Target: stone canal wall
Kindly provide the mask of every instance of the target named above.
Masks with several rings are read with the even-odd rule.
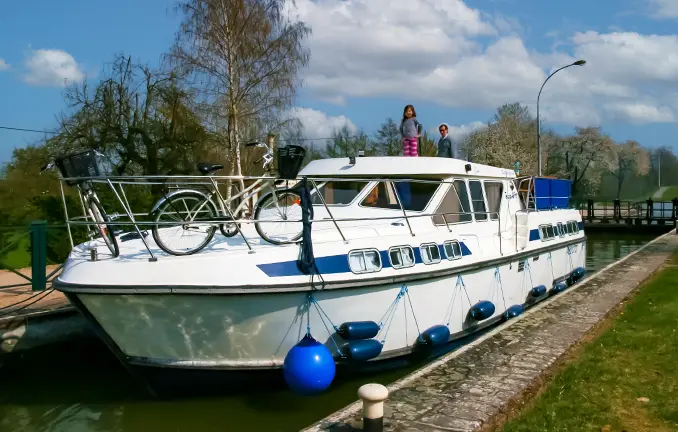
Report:
[[[474,431],[503,411],[511,401],[516,399],[537,382],[544,373],[612,309],[630,295],[642,282],[659,269],[678,247],[677,231],[673,230],[589,277],[564,292],[529,310],[525,314],[498,327],[472,343],[439,359],[389,386],[390,395],[385,404],[384,431]],[[359,401],[309,427],[304,431],[350,431],[361,430],[362,418],[361,405]]]

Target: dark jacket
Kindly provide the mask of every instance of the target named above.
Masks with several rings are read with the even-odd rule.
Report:
[[[459,148],[458,143],[453,143],[449,135],[440,138],[438,142],[438,157],[455,158],[460,159]]]

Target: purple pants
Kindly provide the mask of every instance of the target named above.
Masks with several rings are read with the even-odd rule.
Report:
[[[403,143],[403,156],[410,156],[417,157],[418,155],[417,151],[418,141],[418,137],[413,137],[409,138],[403,138],[402,145]]]

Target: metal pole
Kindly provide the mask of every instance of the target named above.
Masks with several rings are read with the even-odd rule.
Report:
[[[542,157],[541,153],[540,132],[540,121],[539,108],[540,96],[543,89],[546,83],[551,77],[561,70],[562,70],[571,66],[582,66],[586,63],[584,60],[580,60],[573,63],[559,68],[549,75],[543,83],[538,94],[537,103],[537,129],[538,161],[538,175],[541,176],[542,174]]]
[[[658,187],[661,187],[661,149],[658,153]]]

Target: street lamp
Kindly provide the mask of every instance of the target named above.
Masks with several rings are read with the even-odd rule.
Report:
[[[540,138],[540,127],[539,106],[540,96],[546,82],[554,75],[561,70],[573,66],[582,66],[586,64],[586,60],[578,60],[573,63],[559,68],[549,75],[543,83],[540,89],[537,100],[537,123],[538,129],[537,133],[538,137],[538,175],[541,176],[542,174],[542,160]]]

